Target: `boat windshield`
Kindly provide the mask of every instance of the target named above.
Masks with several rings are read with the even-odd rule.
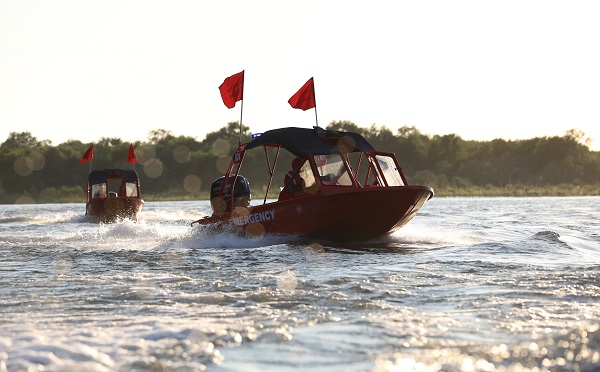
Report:
[[[138,191],[136,183],[128,182],[125,184],[126,197],[138,197]]]
[[[376,158],[383,173],[383,176],[387,182],[388,186],[405,186],[401,176],[399,171],[394,161],[390,156],[380,155],[376,155]]]
[[[315,185],[316,181],[309,163],[308,161],[305,161],[299,172],[299,175],[304,182],[304,189],[309,188]]]
[[[107,187],[106,183],[101,183],[97,184],[93,184],[91,188],[92,190],[92,194],[94,198],[102,198],[107,196]]]
[[[328,155],[316,155],[314,158],[321,182],[325,185],[331,185],[352,186],[352,179],[344,162],[339,154],[330,154]]]

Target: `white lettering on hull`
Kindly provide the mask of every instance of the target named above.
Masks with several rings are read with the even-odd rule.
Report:
[[[274,210],[268,210],[270,211],[252,213],[247,215],[237,216],[232,217],[229,221],[230,224],[234,224],[236,226],[242,226],[254,223],[258,223],[266,221],[270,221],[275,219],[275,214]]]

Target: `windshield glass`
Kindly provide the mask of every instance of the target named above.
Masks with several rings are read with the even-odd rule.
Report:
[[[321,182],[325,185],[333,185],[352,186],[352,178],[351,178],[344,162],[339,154],[331,154],[327,155],[318,155],[314,157]]]
[[[105,183],[102,183],[98,184],[93,184],[92,187],[92,194],[94,198],[105,197],[106,197],[107,193],[107,186]]]
[[[315,185],[316,182],[309,162],[307,160],[302,166],[299,172],[299,175],[304,182],[304,188],[309,188]]]
[[[127,182],[125,186],[126,188],[126,196],[129,197],[138,197],[137,186],[135,183]]]
[[[383,176],[387,182],[388,186],[405,186],[401,176],[399,171],[394,161],[391,157],[382,155],[376,155],[376,158],[380,167],[383,173]]]

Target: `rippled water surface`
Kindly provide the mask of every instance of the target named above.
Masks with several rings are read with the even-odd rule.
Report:
[[[0,371],[42,370],[51,371],[159,371],[163,370],[266,371],[304,370],[319,371],[442,371],[600,370],[600,197],[573,198],[433,198],[410,224],[393,235],[373,241],[338,243],[269,236],[250,240],[213,233],[188,224],[209,212],[208,202],[148,202],[137,223],[127,220],[113,224],[92,224],[84,218],[84,204],[24,205],[0,205]]]

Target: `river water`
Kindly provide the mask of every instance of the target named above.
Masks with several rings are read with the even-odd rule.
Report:
[[[113,224],[96,224],[86,221],[83,204],[0,205],[0,371],[44,370],[53,371],[476,371],[600,370],[600,197],[548,198],[448,198],[434,197],[409,224],[393,235],[372,241],[340,244],[270,236],[248,240],[208,231],[189,223],[209,213],[208,202],[147,202],[137,223],[127,220]]]

